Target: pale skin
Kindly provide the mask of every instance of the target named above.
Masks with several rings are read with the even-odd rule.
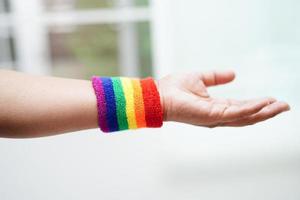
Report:
[[[35,76],[17,72],[4,70],[0,70],[0,137],[17,138],[23,138],[40,137],[94,128],[98,128],[97,117],[96,97],[90,81],[40,76]],[[161,79],[156,81],[157,86],[160,93],[162,106],[164,113],[164,121],[173,121],[196,125],[210,128],[227,126],[236,127],[251,125],[271,118],[290,109],[288,104],[270,97],[248,100],[240,100],[222,99],[211,97],[208,93],[207,88],[213,86],[229,83],[235,78],[234,72],[230,71],[202,73],[198,72],[177,75],[169,75]]]

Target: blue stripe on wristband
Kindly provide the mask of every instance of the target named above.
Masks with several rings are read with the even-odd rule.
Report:
[[[116,107],[115,95],[111,78],[103,77],[101,77],[102,82],[104,90],[106,103],[107,116],[106,116],[108,124],[109,130],[109,131],[113,132],[114,131],[118,131],[119,129],[117,118]]]

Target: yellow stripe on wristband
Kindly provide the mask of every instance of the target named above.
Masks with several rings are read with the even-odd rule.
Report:
[[[135,112],[134,97],[134,92],[131,80],[130,78],[123,77],[119,79],[121,79],[122,87],[123,85],[124,94],[126,102],[126,111],[128,124],[128,128],[131,129],[136,129],[137,127]]]

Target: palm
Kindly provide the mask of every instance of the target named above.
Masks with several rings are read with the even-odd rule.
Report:
[[[213,72],[203,74],[197,73],[181,75],[170,75],[164,78],[159,81],[159,88],[162,94],[165,120],[170,121],[177,121],[197,125],[210,127],[223,126],[243,126],[253,124],[257,122],[265,120],[274,116],[281,112],[288,110],[289,106],[285,103],[279,102],[272,98],[266,98],[242,101],[226,99],[219,99],[210,97],[207,92],[207,87],[231,82],[234,78],[234,72]]]

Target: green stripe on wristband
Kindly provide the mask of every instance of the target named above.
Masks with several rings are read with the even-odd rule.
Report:
[[[116,77],[114,77],[110,79],[112,79],[114,92],[115,92],[117,116],[119,128],[119,130],[124,130],[128,129],[128,125],[126,111],[126,102],[122,85],[120,78]]]

